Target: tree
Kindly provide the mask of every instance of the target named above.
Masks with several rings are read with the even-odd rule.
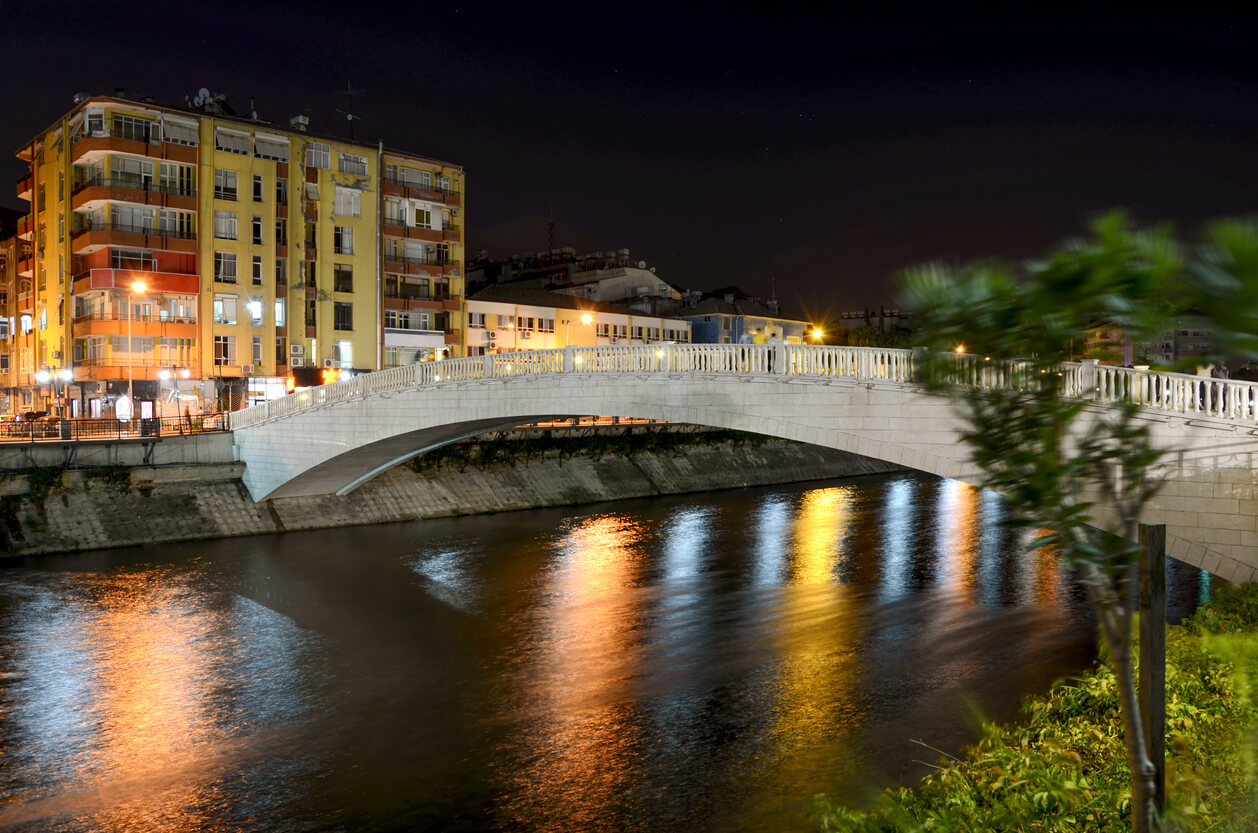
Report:
[[[961,409],[967,426],[963,436],[983,474],[985,485],[1003,494],[1018,523],[1050,531],[1035,544],[1055,546],[1067,564],[1078,572],[1090,595],[1119,686],[1128,763],[1132,781],[1132,827],[1138,833],[1160,829],[1154,801],[1153,769],[1143,732],[1134,674],[1130,565],[1138,555],[1137,531],[1141,516],[1160,484],[1161,449],[1156,448],[1138,404],[1129,402],[1098,409],[1065,389],[1071,377],[1063,368],[1096,320],[1112,322],[1134,339],[1148,339],[1176,314],[1191,309],[1213,322],[1221,352],[1251,358],[1258,344],[1258,234],[1252,225],[1233,222],[1212,226],[1205,245],[1191,250],[1174,240],[1168,229],[1137,230],[1121,215],[1113,214],[1094,222],[1090,235],[1016,269],[997,263],[981,263],[954,270],[936,266],[921,267],[906,274],[905,303],[921,326],[920,378],[934,391],[951,397]],[[1098,504],[1113,509],[1100,531],[1092,511]]]

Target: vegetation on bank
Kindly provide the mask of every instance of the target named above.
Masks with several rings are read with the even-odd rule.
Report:
[[[556,459],[560,462],[578,457],[600,460],[604,457],[631,457],[639,453],[677,455],[690,448],[726,444],[759,446],[768,440],[763,435],[727,430],[696,430],[693,426],[671,425],[628,425],[618,428],[603,427],[563,429],[559,432],[541,429],[535,432],[500,432],[442,446],[413,459],[409,464],[416,472],[438,471],[450,467],[462,472],[473,466],[482,469],[497,465],[513,466],[533,460]]]
[[[984,724],[980,740],[960,757],[941,760],[915,791],[907,788],[887,789],[868,810],[846,809],[820,794],[814,802],[814,817],[820,830],[865,833],[1040,831],[1046,833],[1124,833],[1131,829],[1131,790],[1115,676],[1111,667],[1101,661],[1094,671],[1080,679],[1056,684],[1048,694],[1030,699],[1023,706],[1024,722],[1014,725]],[[1166,691],[1168,830],[1232,833],[1258,830],[1258,687],[1258,584],[1217,588],[1214,599],[1182,625],[1168,628]]]

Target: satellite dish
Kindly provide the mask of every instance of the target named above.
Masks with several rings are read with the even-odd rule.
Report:
[[[643,269],[645,269],[647,265],[645,261],[641,259],[638,263],[638,268]]]
[[[197,95],[193,101],[193,107],[201,107],[207,104],[211,101],[211,96],[210,91],[206,88],[202,87],[198,91]]]

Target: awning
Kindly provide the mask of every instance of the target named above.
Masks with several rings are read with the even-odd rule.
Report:
[[[254,152],[257,157],[284,162],[289,161],[289,146],[288,142],[277,137],[271,137],[260,134],[255,134],[254,141]]]
[[[216,130],[216,147],[220,150],[246,155],[250,155],[250,144],[248,134],[235,133],[220,128]]]
[[[199,135],[196,123],[187,123],[166,119],[163,123],[163,132],[165,141],[184,145],[195,146],[199,145]]]

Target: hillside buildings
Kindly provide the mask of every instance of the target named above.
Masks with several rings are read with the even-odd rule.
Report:
[[[30,168],[17,186],[17,196],[30,203],[30,213],[18,220],[18,237],[31,254],[18,253],[9,302],[14,331],[0,338],[0,382],[11,396],[9,411],[52,407],[64,415],[171,415],[186,406],[234,408],[282,389],[282,378],[292,369],[310,365],[366,372],[403,361],[461,354],[465,177],[462,167],[419,155],[308,132],[308,120],[299,115],[283,127],[233,113],[224,100],[203,91],[183,108],[124,96],[76,96],[73,108],[17,151]],[[71,376],[60,393],[41,379]]]

